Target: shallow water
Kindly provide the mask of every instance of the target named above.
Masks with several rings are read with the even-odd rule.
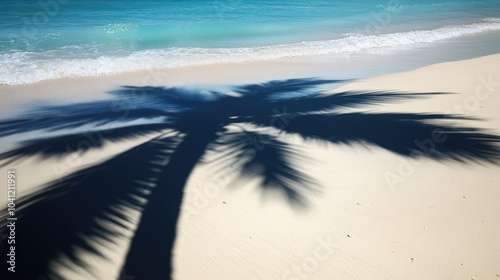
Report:
[[[398,49],[432,48],[437,44],[454,42],[456,49],[465,48],[468,40],[475,36],[480,47],[464,49],[465,58],[499,51],[498,45],[488,43],[488,37],[500,37],[500,1],[489,0],[441,2],[436,0],[414,1],[332,1],[323,0],[311,2],[293,0],[281,1],[261,0],[161,1],[157,0],[135,1],[97,1],[65,0],[27,1],[0,1],[0,83],[9,84],[30,83],[46,79],[71,76],[96,76],[136,70],[168,68],[228,62],[240,62],[323,55],[337,55],[341,56]]]

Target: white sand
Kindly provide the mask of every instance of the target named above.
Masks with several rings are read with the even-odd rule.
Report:
[[[311,210],[295,213],[282,199],[264,199],[254,182],[239,182],[240,186],[233,191],[217,188],[217,180],[207,184],[207,174],[200,169],[195,172],[188,187],[176,250],[176,276],[180,279],[454,279],[495,279],[500,272],[500,167],[437,162],[426,159],[418,165],[403,158],[379,149],[334,146],[326,149],[310,146],[306,149],[316,162],[305,168],[323,183],[322,193],[311,198]],[[453,92],[457,94],[381,106],[382,111],[457,113],[454,105],[462,105],[467,115],[487,119],[483,122],[473,122],[475,126],[500,130],[500,54],[471,60],[434,65],[405,73],[393,74],[353,83],[335,91],[348,90],[404,90],[412,92]],[[328,239],[335,246],[326,257],[315,257],[315,251]],[[481,79],[497,81],[489,90],[483,87],[477,107],[474,92],[481,84]],[[204,206],[196,188],[207,193],[221,191]],[[401,180],[389,185],[385,177],[388,172],[400,176]],[[200,205],[198,215],[187,215],[188,208],[195,208]],[[286,274],[296,266],[300,266],[300,273]],[[221,175],[221,185],[227,180]]]
[[[314,161],[300,166],[320,183],[320,191],[308,197],[310,208],[299,210],[291,207],[280,194],[264,193],[259,189],[257,180],[238,180],[237,173],[231,170],[217,174],[205,165],[198,166],[192,174],[186,187],[174,253],[174,279],[433,279],[500,279],[500,166],[439,162],[428,159],[415,162],[377,148],[354,146],[318,146],[290,136],[289,141],[301,146]],[[389,90],[417,92],[452,92],[457,94],[439,96],[387,105],[370,107],[370,111],[401,112],[462,113],[485,120],[460,123],[489,129],[500,135],[500,54],[470,60],[433,65],[408,72],[388,75],[355,82],[337,90]],[[278,66],[270,65],[255,73],[262,65],[255,64],[244,71],[229,67],[200,67],[197,71],[173,72],[155,82],[138,73],[116,77],[68,79],[44,82],[32,85],[0,88],[4,115],[15,113],[18,109],[6,109],[34,100],[63,99],[59,102],[81,101],[90,98],[106,98],[101,92],[113,89],[127,81],[129,85],[176,85],[213,82],[222,83],[262,82],[287,74],[271,76]],[[58,163],[54,160],[41,162],[31,159],[12,166],[20,175],[19,191],[24,195],[55,176],[48,167]],[[127,238],[121,238],[115,248],[102,250],[112,259],[104,262],[99,256],[82,256],[105,280],[116,276],[128,245]],[[101,159],[133,144],[128,143],[85,156],[80,165]],[[387,182],[387,173],[399,176],[399,181]],[[75,273],[68,270],[63,273],[69,279],[79,279]],[[141,213],[130,211],[129,215],[137,219]],[[6,201],[4,192],[0,192],[1,205]],[[1,168],[1,180],[5,181],[5,168]],[[484,86],[482,80],[498,81]],[[124,232],[125,236],[131,236],[134,232]],[[222,79],[217,74],[228,73]],[[96,95],[81,95],[90,91]],[[82,166],[74,166],[72,172]]]

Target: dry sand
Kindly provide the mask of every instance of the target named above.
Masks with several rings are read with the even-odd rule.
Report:
[[[174,253],[174,279],[444,279],[500,279],[500,166],[486,164],[440,162],[428,159],[415,162],[378,148],[340,145],[316,145],[292,136],[286,139],[302,148],[313,161],[300,165],[306,173],[317,179],[319,191],[308,196],[309,208],[295,209],[278,193],[262,192],[257,179],[238,180],[237,172],[230,169],[216,174],[209,166],[199,165],[190,176],[185,192]],[[451,92],[456,93],[385,105],[369,107],[370,112],[455,113],[483,119],[479,121],[463,121],[458,124],[490,129],[492,133],[500,134],[500,54],[470,60],[438,64],[403,73],[391,74],[354,82],[333,91],[354,90],[381,90],[419,92]],[[102,93],[126,82],[138,85],[148,84],[143,73],[119,77],[68,79],[23,86],[1,87],[3,117],[19,111],[8,108],[36,100],[52,101],[62,97],[62,102],[79,101],[90,98],[107,98]],[[116,244],[111,247],[101,244],[103,253],[109,260],[83,252],[81,256],[102,279],[116,279],[135,226],[132,222],[130,230],[121,230],[125,237],[115,238]],[[54,179],[53,166],[59,163],[54,159],[31,158],[8,167],[17,169],[19,175],[18,192],[22,195],[38,188],[42,183]],[[147,139],[143,137],[135,142],[107,146],[104,150],[88,154],[61,175],[72,172],[91,162],[101,160]],[[232,79],[233,83],[267,81],[271,74],[268,70],[249,76],[219,65],[218,73],[233,73],[215,82],[222,83]],[[175,72],[165,85],[205,83],[212,80],[201,69],[196,74]],[[60,264],[54,266],[67,279],[88,279],[87,269],[71,270]],[[136,220],[140,217],[139,211],[127,210],[127,215]],[[0,196],[2,206],[6,200],[6,191],[1,191]],[[4,186],[6,168],[2,168],[0,177]],[[88,90],[96,94],[83,96]]]

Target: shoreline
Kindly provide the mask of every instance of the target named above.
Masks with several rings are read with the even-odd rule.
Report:
[[[22,112],[21,105],[31,105],[42,102],[50,102],[53,98],[59,102],[66,102],[83,101],[89,98],[105,99],[109,97],[105,93],[126,85],[137,86],[190,86],[194,85],[211,86],[235,85],[249,83],[259,83],[274,79],[307,78],[311,77],[329,79],[364,79],[394,73],[403,72],[433,64],[467,60],[492,55],[489,50],[485,55],[458,54],[447,55],[442,57],[435,55],[448,45],[412,50],[391,50],[386,54],[370,53],[370,51],[338,56],[297,57],[270,61],[259,61],[240,63],[229,63],[182,67],[183,68],[142,70],[102,76],[78,77],[67,77],[40,81],[35,83],[16,85],[0,85],[0,102],[8,106],[3,106],[0,117],[4,118],[16,112]],[[424,59],[417,61],[410,58],[414,56],[420,56]]]
[[[418,43],[410,47],[376,47],[358,51],[334,54],[295,56],[266,60],[257,60],[253,61],[212,63],[200,65],[183,66],[168,68],[152,68],[148,70],[131,70],[119,73],[85,76],[71,76],[47,79],[31,83],[15,84],[0,84],[0,93],[7,91],[12,87],[24,86],[28,87],[38,85],[42,86],[52,83],[66,83],[66,81],[73,81],[78,83],[82,81],[102,83],[109,83],[113,81],[122,81],[122,85],[131,78],[137,85],[136,77],[141,75],[153,83],[158,76],[168,76],[181,77],[179,82],[169,80],[168,82],[177,85],[181,83],[187,84],[197,80],[182,77],[190,75],[186,72],[192,71],[196,73],[215,71],[226,68],[232,73],[246,71],[235,71],[235,69],[249,67],[253,69],[273,67],[273,71],[267,71],[268,75],[260,75],[262,80],[270,74],[274,72],[284,72],[285,75],[276,75],[277,78],[301,75],[312,73],[318,76],[338,76],[335,78],[367,78],[384,74],[400,72],[422,67],[433,64],[475,58],[499,53],[500,49],[491,47],[500,44],[500,31],[489,31],[482,34],[470,35],[438,41],[431,43]],[[218,78],[214,80],[229,84],[233,78],[225,79]],[[207,81],[203,75],[197,75],[203,81]],[[148,82],[139,81],[143,86]],[[419,60],[411,59],[419,56]]]
[[[196,52],[197,48],[185,48],[186,53],[182,55],[171,49],[148,49],[130,53],[124,56],[109,56],[103,55],[98,57],[85,59],[76,58],[70,59],[54,57],[50,60],[28,59],[17,67],[18,60],[11,62],[6,61],[3,66],[6,72],[2,73],[2,82],[14,85],[59,78],[112,76],[139,71],[148,71],[136,69],[163,69],[159,71],[173,70],[185,67],[198,67],[223,63],[244,65],[254,61],[271,63],[283,61],[332,61],[339,62],[346,57],[349,61],[352,57],[362,57],[380,56],[390,60],[392,56],[397,56],[406,66],[406,70],[432,63],[470,58],[495,53],[500,49],[493,47],[500,44],[500,23],[496,21],[477,23],[469,26],[473,30],[461,30],[459,26],[450,25],[434,30],[415,30],[402,33],[386,33],[379,31],[373,33],[366,31],[345,37],[341,43],[337,39],[322,41],[305,41],[282,45],[278,44],[261,47],[252,46],[239,48],[208,48],[204,51]],[[415,60],[408,60],[404,57],[412,57],[416,55],[425,58],[433,58],[418,65],[414,64]],[[396,40],[405,35],[411,38],[403,38],[402,45],[394,44]],[[372,76],[382,71],[378,70],[362,77]],[[395,68],[388,71],[393,72],[404,70],[403,68]],[[432,52],[438,52],[439,56],[433,57]],[[380,60],[373,65],[382,65]],[[480,27],[481,23],[488,25]],[[429,41],[422,39],[429,37]],[[446,34],[441,34],[438,29]],[[287,49],[288,45],[292,50]]]

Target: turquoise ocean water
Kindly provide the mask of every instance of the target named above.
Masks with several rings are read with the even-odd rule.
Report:
[[[422,0],[373,0],[348,1],[332,0],[302,1],[292,0],[190,0],[163,1],[155,0],[129,1],[107,0],[103,1],[85,0],[0,0],[0,84],[17,84],[30,83],[46,79],[71,76],[95,76],[136,70],[168,68],[226,62],[238,62],[324,55],[342,55],[378,49],[401,49],[430,47],[434,44],[451,40],[492,37],[500,39],[500,0],[452,1]],[[486,47],[491,54],[500,51],[500,46],[493,44]]]

